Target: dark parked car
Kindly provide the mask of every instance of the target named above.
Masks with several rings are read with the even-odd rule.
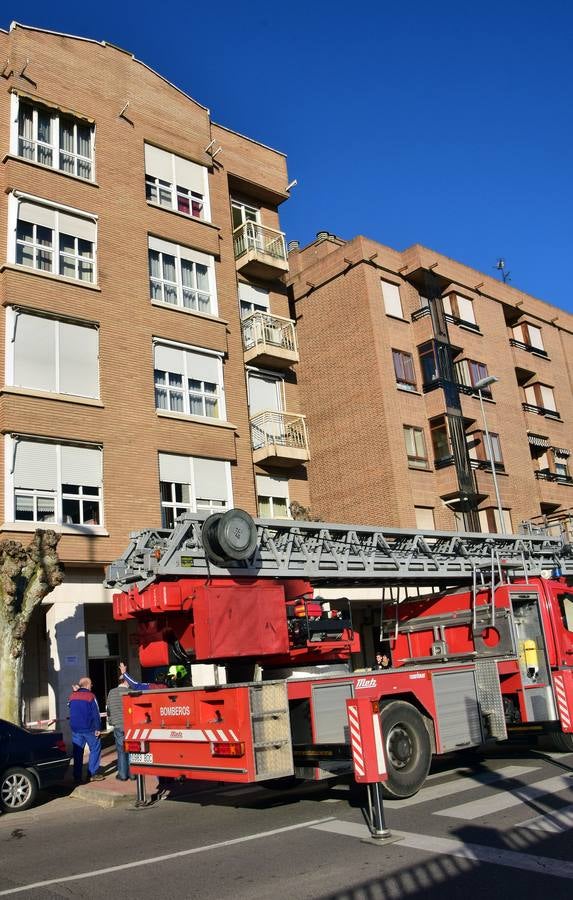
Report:
[[[26,810],[34,804],[39,790],[62,780],[68,767],[70,760],[61,732],[35,731],[22,728],[0,718],[0,808],[5,812],[13,812]]]

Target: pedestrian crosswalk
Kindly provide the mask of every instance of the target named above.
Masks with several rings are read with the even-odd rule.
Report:
[[[531,784],[515,786],[495,794],[459,805],[436,811],[436,815],[469,821],[491,815],[532,800],[536,800],[548,794],[555,794],[561,791],[569,791],[570,797],[573,790],[573,774],[559,775]]]

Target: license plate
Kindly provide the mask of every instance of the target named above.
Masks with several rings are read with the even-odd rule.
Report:
[[[153,753],[129,753],[129,764],[152,764],[154,760],[153,759]]]

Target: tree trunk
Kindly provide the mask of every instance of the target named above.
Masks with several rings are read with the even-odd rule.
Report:
[[[34,609],[51,590],[63,581],[63,567],[56,553],[59,536],[50,530],[37,530],[26,549],[17,541],[7,541],[0,543],[0,717],[17,724],[21,722],[22,710],[21,701],[25,635]]]
[[[22,702],[23,654],[22,641],[13,641],[12,630],[0,613],[0,718],[20,724],[22,712]]]

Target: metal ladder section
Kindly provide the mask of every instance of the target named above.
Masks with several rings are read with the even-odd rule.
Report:
[[[178,577],[240,577],[305,578],[315,585],[336,583],[337,587],[357,585],[386,586],[471,584],[474,590],[489,577],[528,576],[548,574],[557,568],[564,575],[573,575],[573,547],[558,538],[538,533],[511,535],[431,531],[279,520],[254,519],[257,535],[255,551],[249,559],[229,562],[225,568],[208,561],[200,533],[208,513],[182,515],[173,529],[148,529],[132,534],[129,546],[123,555],[107,568],[106,586],[124,591],[134,584],[141,590],[156,581]]]

